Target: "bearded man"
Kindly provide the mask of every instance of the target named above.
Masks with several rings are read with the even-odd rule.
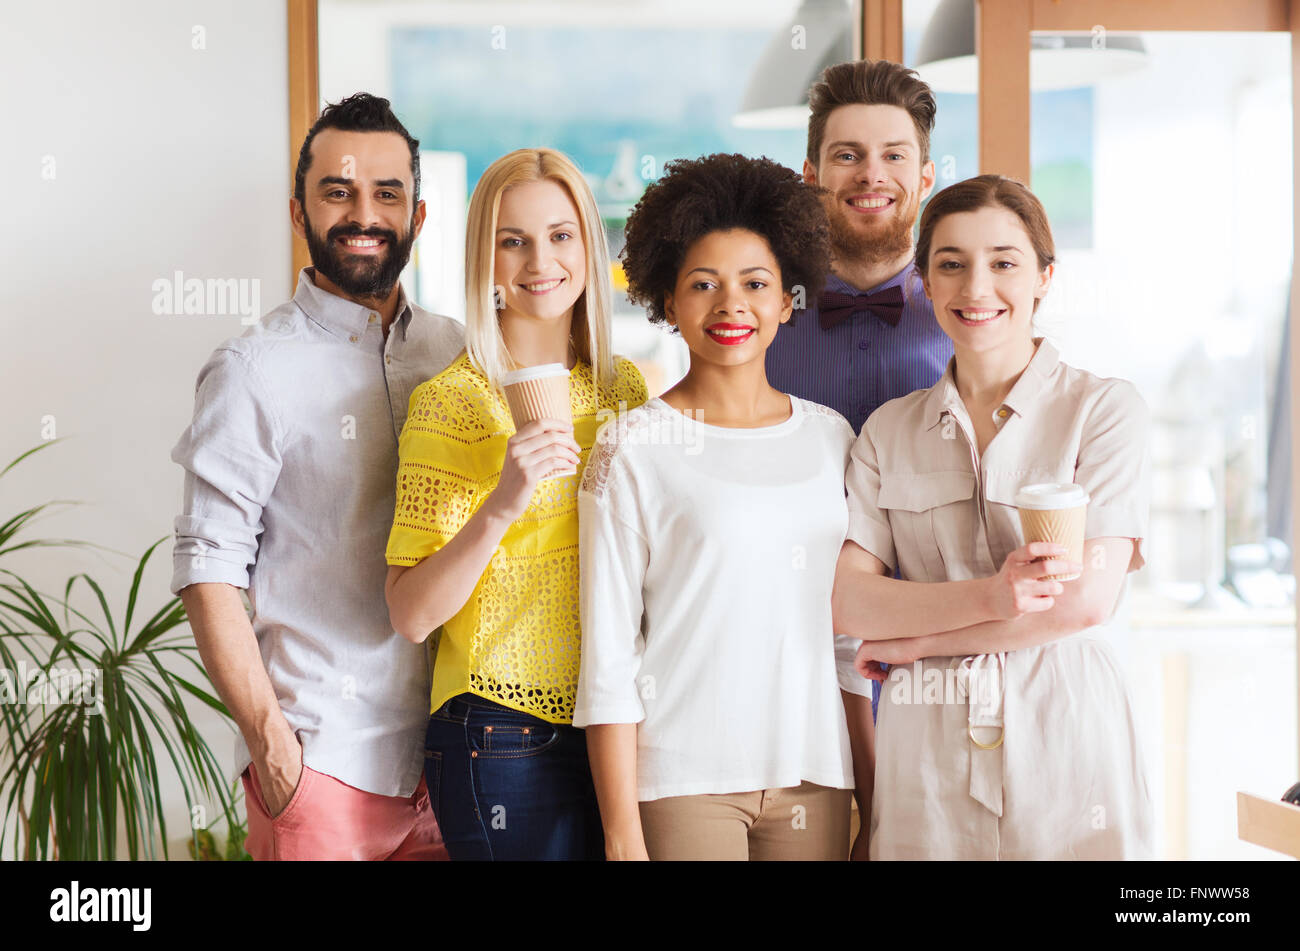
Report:
[[[295,294],[242,336],[221,344],[198,374],[193,421],[171,453],[186,472],[182,513],[176,520],[172,588],[185,604],[203,664],[238,728],[235,772],[243,777],[248,815],[247,850],[256,859],[447,859],[426,788],[422,761],[430,681],[423,648],[393,633],[384,594],[386,545],[394,509],[398,445],[412,390],[447,366],[464,346],[462,324],[426,312],[408,301],[398,280],[427,214],[419,193],[419,147],[382,98],[359,93],[325,109],[302,143],[289,210],[292,228],[307,240],[313,264],[300,273]],[[254,612],[248,617],[239,590],[246,589]]]

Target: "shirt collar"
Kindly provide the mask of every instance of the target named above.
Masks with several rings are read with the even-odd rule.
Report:
[[[892,286],[903,286],[910,274],[915,271],[915,262],[913,258],[902,270],[892,277],[872,287],[861,290],[850,284],[832,272],[828,273],[825,285],[826,290],[853,295],[867,293],[873,293]]]
[[[1003,404],[1018,415],[1024,415],[1048,386],[1059,363],[1059,352],[1046,337],[1034,338],[1037,345],[1035,353],[1005,399]],[[949,361],[942,377],[930,391],[926,399],[925,418],[931,421],[926,429],[933,429],[950,410],[964,405],[955,385],[955,355]]]
[[[1004,405],[1019,415],[1024,415],[1035,403],[1043,392],[1048,388],[1051,378],[1059,363],[1059,353],[1049,340],[1042,338],[1036,338],[1037,346],[1036,352],[1004,401]]]
[[[378,312],[361,304],[351,301],[319,288],[315,283],[315,267],[307,266],[300,271],[293,300],[307,316],[333,334],[346,339],[364,334],[371,321],[371,315],[375,314],[378,323]],[[399,284],[397,306],[392,327],[400,327],[401,338],[405,341],[412,311],[403,287]]]

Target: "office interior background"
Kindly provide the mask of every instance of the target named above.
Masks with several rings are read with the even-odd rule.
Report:
[[[1165,858],[1276,859],[1284,856],[1238,837],[1238,791],[1274,798],[1299,778],[1289,311],[1294,253],[1292,35],[1276,29],[1105,31],[1076,36],[1035,34],[1029,121],[1031,184],[1050,212],[1060,251],[1056,279],[1037,321],[1069,364],[1134,381],[1153,411],[1153,502],[1146,568],[1130,580],[1125,606],[1107,628],[1134,691]],[[100,547],[0,548],[0,564],[56,600],[80,571],[97,578],[116,613],[125,602],[139,554],[169,533],[180,502],[181,472],[168,453],[190,419],[196,373],[216,344],[244,331],[243,314],[158,313],[155,283],[176,276],[256,282],[262,312],[292,296],[294,272],[288,218],[292,163],[289,2],[186,0],[6,5],[0,35],[0,91],[12,130],[0,158],[14,208],[3,236],[0,464],[57,439],[0,478],[0,519],[49,500],[72,500],[26,527],[35,536],[86,540]],[[800,98],[821,66],[862,54],[864,8],[851,0],[443,2],[322,0],[315,6],[319,103],[364,90],[387,96],[419,142],[428,218],[404,282],[423,307],[463,319],[463,215],[479,173],[498,155],[526,144],[558,147],[579,161],[598,199],[615,259],[627,211],[667,160],[733,150],[801,167],[807,122]],[[903,0],[903,60],[937,89],[936,189],[981,172],[972,0]],[[616,292],[615,350],[637,359],[654,394],[685,372],[685,349]],[[163,753],[158,753],[169,857],[188,858],[195,812]],[[139,581],[139,609],[146,616],[169,600],[170,543],[164,540]],[[228,772],[234,754],[230,721],[186,695],[192,720]],[[792,24],[808,28],[799,71],[787,68]],[[73,602],[90,614],[89,589],[77,587]],[[10,816],[5,859],[20,820]]]

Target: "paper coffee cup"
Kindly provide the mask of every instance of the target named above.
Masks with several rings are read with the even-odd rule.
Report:
[[[1065,545],[1069,551],[1066,557],[1069,561],[1082,564],[1087,505],[1090,498],[1081,485],[1052,483],[1028,485],[1021,488],[1015,498],[1026,543],[1040,541]],[[1066,581],[1078,578],[1079,573],[1044,576],[1048,580]]]
[[[569,385],[570,372],[562,363],[551,363],[511,371],[502,378],[502,386],[517,430],[538,419],[554,419],[572,423],[572,416]],[[544,478],[576,475],[576,467],[568,467],[547,474]]]

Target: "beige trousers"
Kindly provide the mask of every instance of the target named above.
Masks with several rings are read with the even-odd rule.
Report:
[[[795,787],[730,794],[706,794],[664,798],[639,803],[645,843],[650,860],[787,860],[842,861],[848,859],[851,792],[804,782]]]

